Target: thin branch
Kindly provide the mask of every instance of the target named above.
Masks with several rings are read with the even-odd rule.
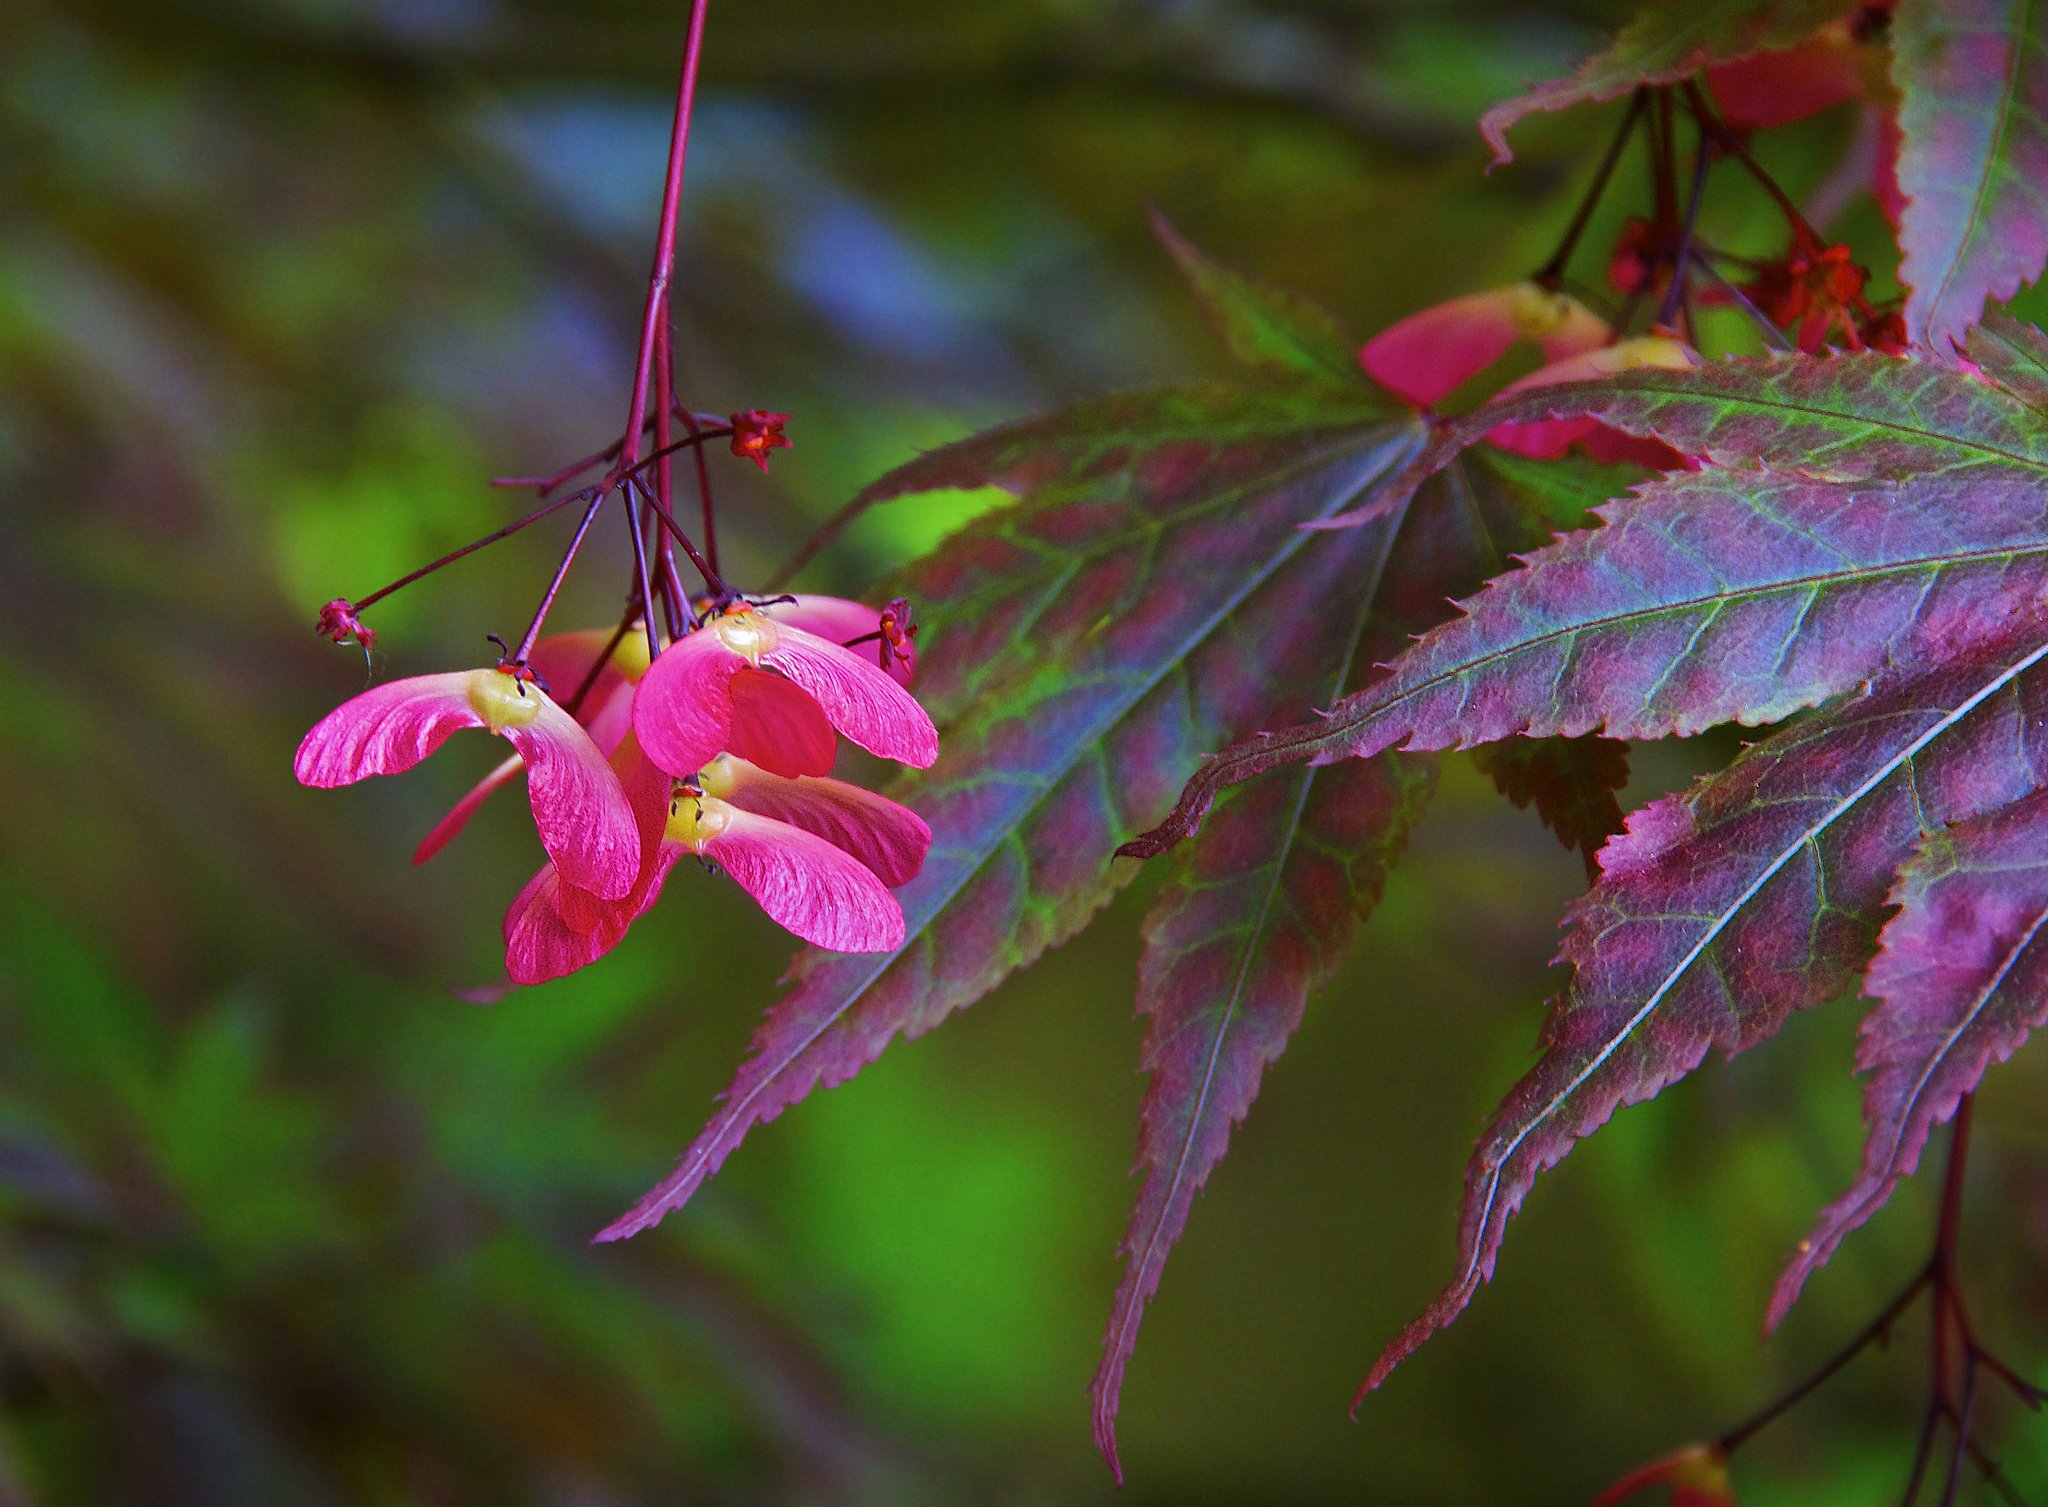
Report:
[[[1553,286],[1560,280],[1571,256],[1608,184],[1629,139],[1642,116],[1648,93],[1646,88],[1639,87],[1633,94],[1630,104],[1601,160],[1590,185],[1582,197],[1555,251],[1534,276],[1533,280],[1546,286]]]
[[[579,500],[587,500],[586,494],[568,494],[545,504],[521,518],[461,547],[357,600],[352,604],[358,613],[404,587],[476,551],[510,536]]]

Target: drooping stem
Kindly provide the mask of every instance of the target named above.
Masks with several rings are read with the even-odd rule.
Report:
[[[624,441],[614,441],[603,449],[581,458],[545,476],[490,477],[488,485],[501,488],[532,488],[544,496],[576,476],[601,464],[616,459]]]
[[[1797,349],[1795,343],[1735,284],[1728,279],[1714,264],[1713,258],[1695,244],[1691,258],[1693,266],[1702,272],[1728,298],[1749,317],[1764,342],[1774,350],[1788,353]]]
[[[692,0],[675,104],[658,226],[625,429],[620,450],[608,480],[627,483],[647,496],[651,512],[667,523],[669,499],[668,422],[672,399],[669,362],[669,289],[673,276],[680,200],[708,0]],[[683,630],[682,592],[668,540],[660,537],[660,570],[662,595],[672,634]],[[652,416],[658,460],[656,486],[651,497],[636,474],[641,436],[650,418],[648,407],[651,391],[658,406]],[[637,548],[646,549],[637,517],[632,525]]]
[[[1688,104],[1700,128],[1711,133],[1719,145],[1737,159],[1778,206],[1792,228],[1795,238],[1803,248],[1817,252],[1824,243],[1783,189],[1758,163],[1739,134],[1731,129],[1721,119],[1696,83],[1688,82],[1685,86]]]
[[[655,362],[655,411],[653,417],[656,449],[655,454],[654,504],[663,514],[673,515],[673,473],[671,457],[671,425],[673,401],[672,328],[671,305],[665,296],[657,331]],[[678,597],[682,595],[672,542],[658,531],[653,538],[659,545],[659,567],[665,591]]]
[[[631,538],[640,600],[643,605],[644,630],[650,663],[661,651],[651,604],[653,600],[646,542],[642,534],[638,514],[629,492],[621,488],[619,495],[626,517],[627,529]]]
[[[490,486],[502,488],[531,488],[544,495],[581,473],[617,458],[622,448],[622,441],[615,440],[603,449],[585,456],[549,475],[492,477],[487,481]],[[687,424],[694,418],[696,426],[702,426],[703,439],[722,437],[732,432],[729,426],[721,425],[717,416],[701,414],[691,415],[679,407],[677,411]],[[696,442],[692,440],[679,442],[671,451]],[[651,456],[642,459],[638,464],[645,465]]]
[[[644,480],[635,476],[630,484],[640,491],[652,507],[654,517],[686,554],[699,572],[711,593],[722,600],[729,600],[735,595],[670,514],[655,504]]]
[[[603,502],[605,493],[601,491],[590,499],[576,530],[525,633],[509,659],[514,666],[524,665],[567,574]]]
[[[1635,92],[1615,134],[1605,152],[1586,192],[1582,197],[1555,251],[1534,276],[1535,281],[1546,286],[1555,285],[1561,277],[1607,186],[1630,137],[1642,116],[1648,89],[1639,87]]]
[[[1678,217],[1677,204],[1675,124],[1671,92],[1666,86],[1654,92],[1651,120],[1651,139],[1653,146],[1651,162],[1656,217],[1660,235],[1667,235],[1675,228]]]
[[[1684,335],[1689,343],[1694,343],[1689,304],[1689,265],[1705,184],[1713,150],[1711,139],[1703,127],[1699,133],[1693,174],[1686,211],[1678,242],[1671,259],[1670,280],[1657,320],[1659,326],[1669,328],[1683,310],[1685,317]]]
[[[688,29],[676,100],[655,249],[643,317],[640,343],[619,460],[621,469],[636,460],[642,431],[648,416],[648,402],[654,378],[657,349],[667,317],[667,292],[673,273],[680,198],[708,0],[691,0]]]
[[[731,425],[720,426],[714,431],[700,430],[700,420],[686,409],[680,412],[691,434],[698,486],[705,552],[714,570],[718,569],[718,549],[710,470],[702,440],[717,434],[730,434],[734,432]]]
[[[619,479],[643,474],[663,460],[684,451],[699,447],[706,442],[731,435],[734,431],[729,424],[706,426],[701,415],[688,415],[687,411],[679,408],[675,412],[693,426],[690,435],[655,449],[618,474]]]
[[[355,601],[354,606],[358,613],[399,590],[478,550],[512,535],[579,500],[588,500],[584,493],[565,495],[543,505],[519,519],[459,548]]]

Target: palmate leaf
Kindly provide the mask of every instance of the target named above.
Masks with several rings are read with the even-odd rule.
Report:
[[[1822,27],[1856,9],[1855,0],[1658,0],[1639,9],[1634,19],[1603,49],[1560,78],[1550,80],[1488,110],[1479,125],[1498,165],[1513,159],[1505,138],[1514,125],[1532,113],[1561,111],[1579,104],[1616,99],[1642,85],[1672,84],[1705,67],[1755,53],[1794,46]]]
[[[1123,1245],[1128,1267],[1113,1302],[1101,1364],[1092,1385],[1095,1439],[1120,1482],[1114,1424],[1123,1376],[1146,1304],[1157,1289],[1167,1256],[1185,1227],[1194,1197],[1227,1149],[1231,1129],[1249,1112],[1265,1067],[1277,1060],[1302,1018],[1310,992],[1325,982],[1343,956],[1354,924],[1374,907],[1435,782],[1431,761],[1392,754],[1330,770],[1302,770],[1244,791],[1189,850],[1146,922],[1137,998],[1148,1024],[1141,1064],[1150,1077],[1140,1124],[1139,1157],[1144,1179]],[[1341,650],[1335,681],[1345,678]]]
[[[1410,458],[1420,426],[1377,405],[1359,385],[1357,393],[1182,389],[1106,401],[990,432],[931,453],[876,483],[874,497],[995,481],[1027,489],[1019,504],[975,523],[895,584],[937,625],[921,658],[920,694],[943,729],[940,762],[897,781],[889,793],[923,814],[935,836],[923,874],[900,893],[910,928],[903,949],[877,957],[805,952],[792,970],[793,990],[769,1011],[717,1113],[669,1177],[599,1238],[630,1236],[682,1204],[752,1128],[819,1086],[843,1082],[899,1035],[918,1035],[1084,925],[1135,872],[1107,857],[1221,735],[1271,708],[1271,685],[1324,639],[1319,622],[1298,605],[1341,591],[1324,572],[1345,567],[1351,550],[1299,527],[1354,505]]]
[[[1900,5],[1892,21],[1893,75],[1900,95],[1898,183],[1908,202],[1900,227],[1901,279],[1909,288],[1904,312],[1909,339],[1944,356],[1960,344],[1989,299],[2003,300],[2039,277],[2048,254],[2048,18],[2036,0],[1910,0]]]
[[[1864,1111],[1869,1130],[1862,1170],[1853,1185],[1827,1210],[1780,1280],[1769,1314],[1774,1325],[1791,1306],[1809,1276],[1829,1259],[1842,1239],[1881,1208],[1898,1182],[1912,1173],[1934,1125],[1950,1119],[1991,1063],[2008,1059],[2048,1014],[2048,796],[2038,791],[1996,811],[1928,833],[1902,869],[1888,901],[1899,909],[1881,933],[1879,951],[1867,974],[1865,992],[1878,1002],[1863,1022],[1858,1065],[1869,1074]]]
[[[1122,1380],[1142,1316],[1199,1192],[1304,1013],[1308,998],[1343,958],[1355,922],[1370,912],[1435,781],[1426,758],[1391,754],[1327,769],[1300,769],[1240,792],[1182,853],[1146,924],[1137,1002],[1148,1023],[1143,1065],[1150,1076],[1140,1125],[1139,1164],[1145,1176],[1123,1245],[1126,1260],[1093,1386],[1096,1439],[1120,1480],[1114,1426]],[[1504,452],[1486,451],[1459,463],[1421,495],[1397,532],[1379,532],[1340,564],[1331,594],[1326,651],[1279,705],[1325,704],[1445,611],[1445,597],[1498,570],[1504,555],[1583,517],[1614,480],[1612,469],[1574,463],[1538,466]],[[1588,796],[1576,787],[1575,749],[1546,740],[1525,745],[1553,755],[1553,780],[1545,796],[1573,809],[1613,800],[1606,784]],[[1612,757],[1596,773],[1613,780]]]
[[[2048,619],[2037,615],[1932,670],[1892,671],[1864,694],[1764,740],[1688,794],[1657,801],[1631,817],[1628,832],[1602,852],[1603,879],[1571,909],[1562,957],[1574,974],[1544,1029],[1540,1063],[1512,1089],[1484,1132],[1467,1172],[1456,1278],[1377,1360],[1360,1393],[1377,1387],[1400,1361],[1460,1312],[1491,1273],[1505,1227],[1536,1177],[1624,1105],[1650,1098],[1697,1066],[1711,1046],[1732,1055],[1774,1034],[1788,1014],[1841,993],[1867,955],[1895,870],[1926,834],[2048,785],[2048,743],[2039,734],[2048,712]]]
[[[1505,1224],[1537,1175],[1622,1105],[1650,1096],[1694,1067],[1712,1045],[1732,1053],[1774,1032],[1787,1013],[1843,991],[1867,957],[1896,868],[1940,822],[1973,818],[2040,787],[2048,697],[2038,665],[2048,643],[2048,486],[2037,397],[2042,336],[1997,324],[1972,348],[2004,390],[1953,372],[1880,358],[1721,364],[1690,373],[1643,373],[1498,406],[1459,428],[1468,440],[1508,414],[1588,413],[1722,463],[1661,477],[1601,510],[1606,527],[1565,536],[1480,592],[1325,717],[1243,742],[1204,766],[1167,822],[1125,851],[1155,853],[1192,829],[1209,799],[1228,784],[1283,765],[1479,743],[1523,734],[1661,736],[1730,721],[1761,725],[1828,702],[1692,792],[1645,808],[1602,854],[1603,877],[1573,912],[1564,957],[1575,973],[1545,1032],[1543,1057],[1489,1125],[1469,1175],[1457,1278],[1375,1367],[1367,1387],[1460,1310],[1490,1273]],[[1447,444],[1423,459],[1395,496],[1451,454]],[[1873,1144],[1890,1144],[1876,1098]]]

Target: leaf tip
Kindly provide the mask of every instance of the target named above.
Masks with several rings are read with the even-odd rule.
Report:
[[[1094,1440],[1118,1489],[1124,1486],[1125,1478],[1119,1455],[1114,1424],[1116,1409],[1116,1397],[1112,1394],[1098,1395],[1093,1430]]]

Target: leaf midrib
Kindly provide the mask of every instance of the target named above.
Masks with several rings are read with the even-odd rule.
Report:
[[[2048,553],[2048,540],[2025,546],[2003,546],[1953,554],[1924,556],[1885,565],[1787,578],[1725,593],[1703,595],[1570,623],[1465,659],[1351,715],[1331,719],[1315,729],[1314,743],[1326,742],[1333,732],[1351,732],[1380,718],[1399,705],[1441,685],[1476,674],[1501,661],[1563,638],[1764,597],[1781,592],[1860,584],[1890,576]]]
[[[1928,443],[1928,447],[1970,452],[2032,472],[2048,472],[2048,460],[2013,452],[1980,440],[1887,419],[1879,419],[1775,396],[1768,398],[1713,389],[1663,384],[1638,378],[1625,387],[1617,385],[1606,390],[1609,394],[1666,397],[1690,403],[1711,403],[1762,414],[1789,413],[1837,421]],[[1554,390],[1540,390],[1529,403],[1517,403],[1516,408],[1543,409],[1542,398],[1547,394],[1553,403],[1568,402],[1572,389],[1561,386]],[[1621,421],[1610,414],[1596,412],[1591,415],[1621,427]],[[1894,467],[1864,478],[1877,481]],[[2002,390],[1985,389],[2005,398]],[[1474,414],[1487,413],[1483,407]]]
[[[1257,914],[1244,929],[1244,941],[1222,1019],[1212,1043],[1199,1092],[1189,1113],[1187,1131],[1181,1138],[1171,1178],[1162,1199],[1162,1210],[1171,1206],[1178,1193],[1197,1137],[1197,1128],[1208,1105],[1223,1047],[1234,1025],[1254,960],[1265,941],[1267,924],[1284,881],[1286,866],[1299,836],[1302,817],[1318,771],[1311,767],[1304,771],[1286,827],[1286,838],[1271,867],[1271,877],[1260,898]],[[1385,518],[1383,539],[1370,581],[1362,593],[1359,617],[1333,682],[1333,695],[1341,694],[1370,626],[1393,547],[1409,509],[1406,503]],[[1105,1344],[1105,1359],[1118,1353],[1140,1319],[1142,1274],[1158,1245],[1165,1222],[1163,1217],[1152,1222],[1142,1254],[1134,1253],[1132,1298],[1114,1336]]]

